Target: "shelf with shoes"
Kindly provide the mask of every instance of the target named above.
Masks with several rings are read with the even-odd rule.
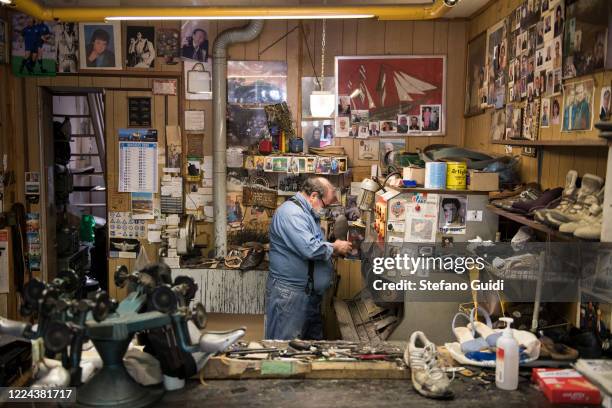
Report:
[[[507,211],[489,204],[486,209],[500,216],[529,227],[535,230],[545,233],[549,241],[582,241],[583,239],[575,237],[571,234],[562,233],[546,225],[520,214]]]

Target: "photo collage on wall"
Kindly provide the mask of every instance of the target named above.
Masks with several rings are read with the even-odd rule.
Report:
[[[418,136],[443,135],[445,131],[445,111],[444,106],[446,61],[444,56],[383,56],[379,57],[336,57],[337,108],[335,122],[335,136],[363,139],[380,136]]]

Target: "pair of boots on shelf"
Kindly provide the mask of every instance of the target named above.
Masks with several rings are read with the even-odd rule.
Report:
[[[575,236],[583,239],[600,240],[603,215],[604,181],[601,177],[588,173],[583,176],[580,188],[576,186],[578,174],[575,170],[571,170],[567,173],[565,186],[557,207],[537,210],[533,213],[535,219],[554,228],[558,228],[560,232],[571,233]]]

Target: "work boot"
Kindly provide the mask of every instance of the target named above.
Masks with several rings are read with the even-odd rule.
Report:
[[[559,203],[554,209],[555,210],[564,211],[571,205],[575,203],[576,191],[577,191],[576,184],[578,176],[577,171],[573,170],[569,170],[566,176],[565,186],[561,196]],[[548,208],[534,211],[534,219],[540,222],[545,223],[546,215],[547,212],[553,209]]]
[[[409,343],[404,355],[404,361],[410,366],[413,388],[422,395],[429,398],[444,399],[452,398],[454,395],[450,388],[450,381],[437,359],[437,349],[435,344],[428,340],[424,333],[420,331],[412,332]]]
[[[581,220],[588,216],[591,206],[596,205],[600,205],[603,200],[603,179],[593,174],[585,174],[582,179],[581,188],[577,191],[576,202],[564,211],[560,211],[556,209],[547,212],[545,218],[545,223],[553,227],[557,228],[562,224]]]
[[[514,196],[502,199],[492,201],[491,204],[499,208],[501,208],[507,211],[513,211],[512,205],[517,202],[525,200],[535,200],[541,196],[542,192],[538,185],[534,183],[530,185],[524,190],[518,194]]]
[[[598,204],[593,204],[589,209],[589,214],[582,219],[562,224],[558,227],[560,232],[573,234],[577,229],[601,222],[603,211],[602,203]],[[602,190],[603,193],[603,187]]]
[[[601,234],[603,218],[603,210],[601,210],[597,216],[591,218],[589,223],[584,223],[574,230],[574,236],[584,239],[593,240],[601,240]]]

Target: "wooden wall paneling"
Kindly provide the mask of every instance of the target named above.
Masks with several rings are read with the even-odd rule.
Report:
[[[427,137],[427,144],[447,143],[450,144],[459,144],[461,132],[457,132],[461,127],[462,113],[457,110],[461,105],[462,100],[456,98],[463,98],[464,93],[459,88],[459,84],[464,84],[464,73],[463,64],[457,62],[453,64],[454,61],[449,61],[448,46],[449,30],[449,22],[445,21],[437,21],[432,23],[434,27],[433,44],[432,54],[437,55],[447,55],[446,66],[447,64],[445,99],[443,103],[445,111],[445,136]],[[463,51],[464,47],[457,47],[459,49]],[[455,86],[450,86],[451,82]]]
[[[414,21],[414,33],[412,41],[412,53],[416,55],[429,55],[434,53],[434,43],[435,23],[428,21]],[[429,137],[409,137],[408,140],[410,145],[409,147],[410,151],[415,151],[417,148],[422,149],[428,145],[429,145]]]
[[[326,46],[325,69],[325,76],[335,76],[335,57],[343,55],[343,24],[342,20],[328,20],[326,24]],[[314,46],[314,52],[320,54],[321,52],[320,47],[321,43],[319,38],[319,42]],[[317,71],[320,71],[320,61],[317,67]]]
[[[447,58],[446,107],[447,122],[446,129],[446,141],[442,140],[441,143],[450,143],[462,146],[464,144],[465,134],[464,119],[463,115],[465,95],[466,67],[466,57],[467,47],[458,47],[454,45],[458,42],[466,43],[466,24],[462,22],[449,22],[446,48]],[[442,37],[439,42],[445,42]],[[436,40],[436,48],[438,43]]]
[[[358,24],[357,27],[357,42],[356,47],[357,55],[380,55],[384,54],[385,38],[385,24],[386,23],[371,19],[366,19],[362,20],[357,20]]]
[[[357,55],[357,20],[353,19],[349,20],[343,20],[343,26],[342,49],[342,55],[347,56]]]
[[[411,21],[385,21],[385,54],[396,55],[404,55],[412,53],[412,46],[414,27],[414,23]]]
[[[302,21],[303,34],[300,29],[300,40],[302,43],[302,53],[301,57],[302,75],[306,77],[311,77],[319,74],[319,68],[316,68],[315,61],[315,57],[317,53],[318,47],[315,41],[316,33],[316,22],[312,20]],[[314,64],[315,70],[312,69]]]
[[[301,128],[300,124],[301,116],[301,78],[302,74],[300,54],[301,50],[300,38],[301,38],[298,25],[300,23],[292,20],[287,22],[286,27],[287,32],[295,28],[285,39],[285,44],[284,57],[287,63],[287,102],[291,108],[292,116],[295,121],[295,126],[298,130],[298,134],[301,134]],[[333,73],[333,70],[329,72]]]

